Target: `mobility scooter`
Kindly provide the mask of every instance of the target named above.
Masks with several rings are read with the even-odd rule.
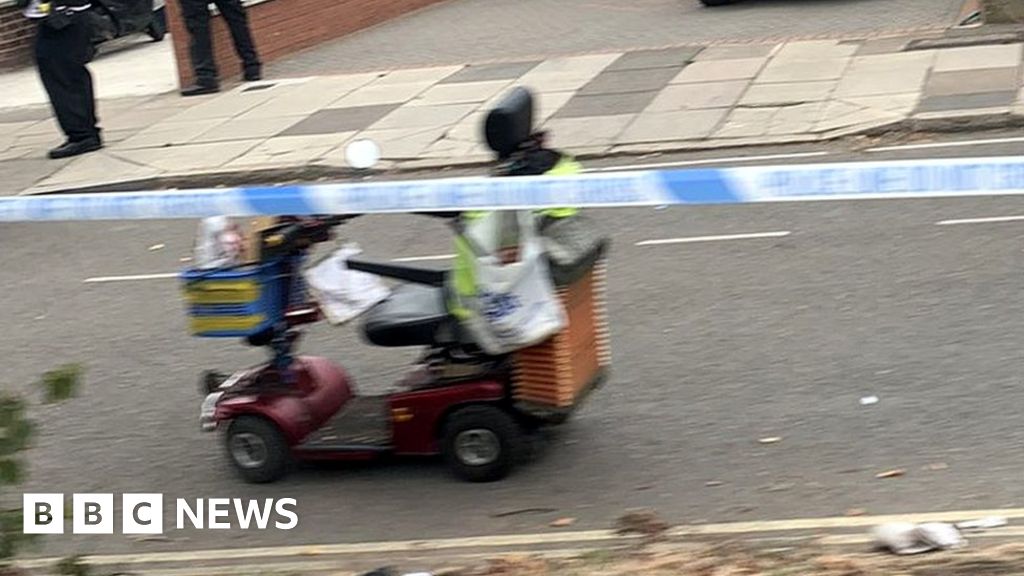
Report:
[[[377,396],[357,395],[352,377],[340,366],[324,358],[293,355],[301,326],[321,319],[319,307],[306,297],[301,271],[303,260],[312,245],[331,240],[331,230],[355,215],[283,219],[259,233],[260,254],[257,262],[228,269],[183,271],[182,279],[193,335],[245,338],[248,344],[268,347],[271,361],[226,377],[210,372],[204,379],[205,398],[200,417],[204,431],[223,430],[228,457],[245,482],[262,483],[280,479],[294,462],[308,460],[364,460],[383,455],[442,455],[458,478],[478,482],[499,480],[507,475],[522,454],[527,439],[542,427],[562,423],[607,374],[609,355],[604,305],[604,257],[609,242],[600,236],[581,244],[578,235],[570,242],[585,246],[572,261],[551,262],[551,272],[568,321],[562,331],[543,343],[502,356],[489,356],[474,344],[447,309],[447,271],[351,258],[348,268],[400,281],[387,298],[362,314],[363,337],[372,344],[387,347],[418,346],[427,351],[390,393]],[[524,142],[537,140],[532,128],[533,98],[526,89],[516,89],[492,111],[486,121],[488,143],[509,168],[503,174],[529,173],[528,164],[515,159]]]

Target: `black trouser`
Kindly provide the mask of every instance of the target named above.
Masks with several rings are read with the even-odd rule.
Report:
[[[210,15],[208,7],[209,0],[181,0],[183,16],[191,39],[190,54],[196,82],[205,85],[216,85],[218,77],[214,55],[210,27]],[[260,64],[250,31],[247,16],[244,8],[239,0],[212,0],[225,20],[231,34],[235,49],[246,71],[258,71]]]
[[[83,14],[77,14],[70,17],[69,23],[58,30],[44,23],[38,26],[35,52],[38,70],[59,125],[70,141],[78,141],[100,137],[96,116],[92,77],[86,65],[95,54],[88,23]]]

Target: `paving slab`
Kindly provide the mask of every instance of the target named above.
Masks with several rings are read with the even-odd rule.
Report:
[[[262,142],[262,140],[242,140],[240,141],[194,144],[161,148],[156,148],[116,151],[117,156],[135,164],[152,167],[165,172],[174,173],[191,173],[216,170],[237,159]]]
[[[896,53],[902,52],[905,48],[914,38],[908,37],[891,37],[889,38],[876,38],[858,42],[858,49],[854,55],[861,56]]]
[[[393,71],[381,76],[375,80],[372,85],[410,84],[411,83],[426,83],[435,84],[463,69],[465,65],[453,65],[451,66],[446,66],[397,70]]]
[[[771,60],[755,79],[754,83],[776,83],[833,80],[839,79],[850,63],[850,59],[846,58],[826,59],[813,61]]]
[[[328,155],[335,148],[342,147],[358,133],[351,131],[327,135],[283,136],[267,139],[224,166],[228,168],[259,168],[297,166],[314,163]]]
[[[287,116],[283,117],[236,119],[218,124],[189,140],[189,143],[218,142],[253,139],[265,139],[277,135],[303,120],[303,116]]]
[[[435,105],[469,103],[482,103],[504,93],[511,84],[511,80],[497,80],[495,81],[466,82],[451,84],[439,84],[430,88],[409,102],[410,105]]]
[[[469,65],[441,80],[439,84],[448,84],[472,82],[482,82],[502,80],[512,81],[522,76],[543,62],[543,60],[528,60],[530,61],[476,65]]]
[[[905,115],[911,113],[917,106],[921,96],[920,93],[914,92],[910,93],[885,95],[883,96],[869,96],[849,97],[843,100],[866,108],[868,108],[887,111]]]
[[[419,157],[433,144],[442,138],[447,130],[447,126],[408,129],[404,128],[395,129],[371,130],[359,133],[357,137],[373,140],[381,148],[381,158],[390,160],[415,159]]]
[[[693,110],[662,112],[647,112],[639,114],[620,136],[616,139],[616,143],[628,143],[702,139],[710,136],[728,113],[728,107],[719,109]]]
[[[121,113],[108,113],[100,109],[97,114],[99,124],[105,133],[114,130],[140,130],[154,126],[179,114],[183,110],[179,108],[146,108],[138,107]]]
[[[603,71],[580,89],[578,95],[586,95],[623,94],[637,92],[645,92],[661,90],[681,71],[683,67],[675,67],[635,70]]]
[[[372,84],[359,88],[336,100],[330,104],[330,108],[361,107],[389,104],[402,104],[418,96],[435,85],[435,82],[416,82],[414,83],[390,84]]]
[[[6,137],[11,138],[18,133],[31,127],[39,123],[39,120],[26,120],[24,121],[0,122],[0,137]]]
[[[27,106],[14,108],[0,109],[0,123],[4,124],[39,121],[50,118],[52,114],[51,109],[47,106]]]
[[[612,145],[637,115],[631,114],[621,114],[619,115],[573,118],[561,118],[555,117],[544,124],[545,129],[551,131],[554,146],[570,150],[576,154],[581,154],[580,149],[587,147],[599,147]]]
[[[689,65],[680,72],[671,82],[673,84],[715,82],[720,81],[750,79],[755,77],[767,63],[767,58],[749,58],[745,59],[699,61]]]
[[[5,193],[13,193],[30,189],[38,182],[45,179],[51,175],[60,172],[72,159],[53,160],[46,158],[44,154],[30,155],[21,158],[5,161],[3,165],[3,184]]]
[[[761,136],[765,135],[778,108],[774,107],[766,107],[764,108],[741,108],[733,109],[727,116],[721,127],[714,134],[715,138],[745,138]]]
[[[636,70],[682,67],[692,61],[702,50],[698,47],[680,47],[663,49],[634,51],[624,54],[603,70],[605,71]]]
[[[350,131],[360,131],[368,128],[400,107],[400,104],[381,104],[364,106],[324,109],[316,112],[281,132],[280,136],[293,136],[323,134],[332,134]]]
[[[922,89],[935,59],[935,51],[925,51],[912,53],[868,56],[855,58],[840,81],[835,93],[836,97],[863,96],[916,92]]]
[[[622,94],[590,95],[575,95],[562,107],[554,114],[554,118],[572,118],[602,116],[610,116],[639,113],[649,106],[659,92],[653,89],[653,91]]]
[[[685,84],[671,85],[660,91],[644,112],[662,112],[714,108],[727,108],[735,105],[749,85],[749,81],[744,80],[716,82],[698,84]]]
[[[479,104],[469,104],[428,105],[418,106],[403,106],[396,109],[368,127],[369,130],[405,129],[437,127],[447,127],[456,124],[479,107]]]
[[[821,120],[825,105],[823,101],[780,108],[772,117],[769,125],[766,134],[771,135],[798,134],[811,132],[817,123]]]
[[[744,59],[761,59],[769,57],[781,48],[781,44],[742,44],[738,45],[719,45],[707,47],[698,54],[693,60],[697,61],[721,60]]]
[[[161,171],[149,166],[127,161],[114,153],[106,150],[102,150],[73,159],[60,171],[49,177],[38,181],[35,187],[40,188],[67,187],[111,183],[127,180],[156,177]]]
[[[823,119],[814,126],[813,132],[826,132],[859,126],[876,125],[879,123],[894,122],[904,119],[907,115],[906,113],[899,113],[872,108],[863,108],[852,113]]]
[[[853,57],[858,49],[859,45],[844,44],[837,40],[811,40],[785,43],[774,55],[772,60],[779,61],[816,61],[824,59],[841,59]]]
[[[326,108],[369,82],[369,78],[353,78],[336,82],[322,82],[314,81],[304,84],[301,89],[296,90],[277,98],[273,98],[236,117],[243,120],[254,118],[271,118],[284,116],[309,115]]]
[[[621,54],[579,56],[549,59],[531,70],[516,81],[516,85],[521,85],[540,92],[551,92],[574,91],[587,84],[605,68],[617,59]]]
[[[1001,92],[987,92],[975,94],[964,94],[952,96],[938,96],[922,98],[916,111],[917,113],[940,112],[960,110],[968,110],[998,108],[1005,108],[1013,104],[1017,96],[1017,90]]]
[[[274,86],[265,90],[247,91],[242,88],[216,95],[191,97],[196,101],[196,105],[182,110],[167,120],[177,122],[222,119],[238,116],[267,101],[296,89],[292,84],[280,87]]]
[[[123,141],[112,147],[117,150],[140,149],[157,149],[185,144],[201,134],[225,123],[227,119],[198,120],[167,122],[156,124]]]
[[[740,106],[780,106],[827,100],[838,84],[834,81],[823,81],[821,82],[808,82],[752,85],[740,99]]]
[[[1010,44],[1008,45],[976,46],[955,48],[939,50],[937,56],[934,67],[934,72],[943,72],[1014,67],[1021,65],[1023,44]]]
[[[1011,91],[1017,89],[1020,84],[1018,67],[1009,68],[992,68],[980,70],[973,70],[942,72],[933,72],[929,77],[924,89],[925,97],[938,96],[944,96],[975,93]]]

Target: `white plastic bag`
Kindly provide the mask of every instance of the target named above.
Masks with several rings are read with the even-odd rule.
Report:
[[[901,555],[918,554],[935,550],[947,550],[965,547],[967,543],[955,525],[937,522],[917,524],[906,522],[895,522],[881,525],[874,528],[873,533],[876,547]]]
[[[200,222],[194,249],[193,263],[197,269],[210,269],[228,267],[241,264],[244,258],[244,248],[242,236],[237,225],[233,224],[226,216],[205,218]]]
[[[541,343],[565,327],[567,319],[560,302],[556,296],[542,242],[537,233],[534,215],[528,211],[516,212],[515,223],[519,257],[517,262],[503,264],[499,256],[501,241],[500,234],[508,231],[501,223],[502,213],[494,213],[475,223],[465,236],[485,254],[477,254],[472,263],[476,286],[475,295],[456,294],[461,306],[472,313],[462,322],[476,343],[486,352],[493,355],[503,354]]]
[[[360,253],[361,249],[356,244],[346,244],[316,265],[306,270],[303,275],[312,293],[329,323],[337,325],[347,322],[359,316],[375,305],[388,297],[390,292],[379,277],[372,274],[349,269],[347,263],[348,259]]]

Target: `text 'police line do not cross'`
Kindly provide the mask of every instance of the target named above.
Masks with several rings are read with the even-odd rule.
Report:
[[[191,501],[178,497],[175,502],[175,527],[180,530],[190,526],[196,529],[233,529],[232,517],[240,530],[265,529],[291,530],[298,526],[297,503],[293,498],[253,500],[221,498],[201,498]],[[116,511],[114,494],[72,494],[71,522],[73,534],[115,534]],[[157,493],[142,494],[123,494],[121,498],[121,534],[162,534],[164,530],[164,495]],[[23,533],[28,534],[65,534],[64,495],[59,493],[35,494],[25,493],[23,497]]]

